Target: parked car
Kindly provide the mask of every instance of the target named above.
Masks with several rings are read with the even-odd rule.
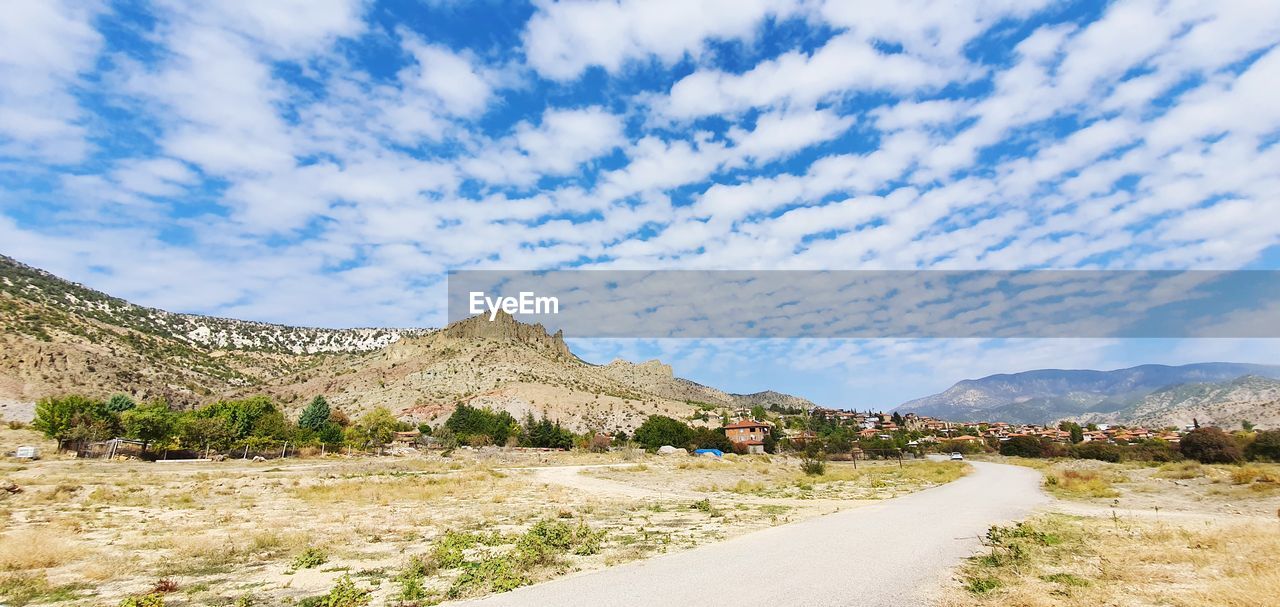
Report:
[[[962,460],[964,459],[963,455],[959,452],[952,452],[949,459],[954,461],[958,460]]]

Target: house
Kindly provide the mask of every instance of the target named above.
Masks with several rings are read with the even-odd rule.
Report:
[[[764,453],[764,441],[771,431],[771,427],[765,423],[750,419],[744,419],[734,423],[723,427],[727,438],[736,445],[744,446],[748,453]]]

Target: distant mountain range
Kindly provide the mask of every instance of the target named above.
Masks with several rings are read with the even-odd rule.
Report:
[[[1280,425],[1280,405],[1277,401],[1280,366],[1272,365],[1212,362],[1178,366],[1146,365],[1109,371],[1043,369],[960,381],[944,392],[903,403],[894,410],[958,421],[1004,421],[1012,423],[1048,423],[1067,418],[1093,421],[1132,422],[1163,426],[1189,424],[1193,416],[1203,423],[1236,424],[1245,419],[1260,424]]]
[[[658,361],[635,363],[620,360],[604,365],[587,364],[572,353],[559,333],[550,336],[541,325],[522,324],[504,313],[494,322],[473,317],[439,329],[330,329],[297,327],[177,313],[137,306],[0,255],[0,418],[30,420],[36,398],[72,392],[101,396],[123,391],[141,399],[159,397],[176,406],[193,406],[220,398],[267,393],[291,409],[320,393],[351,415],[383,405],[402,417],[436,422],[461,402],[505,410],[517,416],[546,414],[575,430],[630,431],[656,412],[705,424],[755,404],[812,407],[807,399],[771,392],[737,396],[675,376],[671,367]]]

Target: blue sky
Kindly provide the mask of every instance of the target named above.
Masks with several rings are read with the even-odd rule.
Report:
[[[1280,4],[1271,1],[1055,3],[1021,0],[935,4],[760,0],[521,3],[492,1],[50,2],[9,5],[0,26],[0,252],[139,303],[180,311],[320,326],[435,326],[444,318],[443,271],[461,268],[966,269],[1219,269],[1280,267],[1280,224],[1273,219],[1280,185],[1280,110],[1273,93],[1280,76]],[[833,405],[878,406],[941,389],[960,377],[1043,366],[1098,366],[1225,359],[1276,362],[1274,341],[1121,342],[1101,340],[827,340],[799,342],[574,343],[592,358],[663,356],[685,375],[739,392],[770,387],[802,393]]]

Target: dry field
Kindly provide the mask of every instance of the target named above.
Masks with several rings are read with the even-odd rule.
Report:
[[[501,591],[570,572],[602,568],[856,505],[850,498],[885,497],[955,479],[963,467],[920,462],[902,468],[881,465],[856,472],[829,465],[826,476],[802,478],[797,462],[767,457],[728,457],[723,463],[685,457],[664,458],[635,452],[594,455],[455,450],[447,459],[439,454],[353,459],[342,457],[269,461],[138,463],[49,458],[51,445],[37,440],[29,430],[0,430],[0,446],[41,442],[47,459],[26,463],[0,462],[0,605],[424,605]],[[683,488],[672,492],[661,477]]]
[[[1117,464],[1089,461],[1046,462],[1014,461],[1042,469],[1046,490],[1061,499],[1050,511],[1017,525],[993,529],[985,539],[987,550],[962,567],[944,605],[1059,607],[1093,606],[1258,607],[1280,604],[1280,470],[1280,464],[1211,466],[1190,462],[1157,465]]]
[[[670,493],[704,493],[724,499],[771,500],[781,503],[803,504],[807,501],[877,500],[890,498],[954,480],[965,473],[967,466],[957,462],[916,461],[901,466],[895,461],[858,462],[857,467],[847,462],[827,462],[824,474],[813,476],[805,475],[794,458],[759,457],[733,467],[712,459],[661,459],[652,464],[594,469],[587,471],[590,475]]]

